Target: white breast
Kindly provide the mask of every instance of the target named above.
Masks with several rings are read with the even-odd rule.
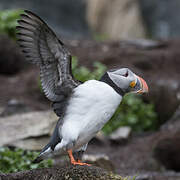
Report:
[[[112,116],[120,103],[122,98],[113,88],[106,83],[94,80],[90,80],[75,88],[73,95],[69,102],[64,119],[64,123],[61,129],[60,133],[63,139],[68,140],[73,140],[78,141],[78,144],[82,144],[88,142],[104,125]]]

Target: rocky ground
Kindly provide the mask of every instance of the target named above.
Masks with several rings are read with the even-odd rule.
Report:
[[[179,80],[180,66],[180,60],[179,62],[180,53],[179,49],[180,41],[168,41],[164,42],[146,41],[132,41],[110,42],[100,43],[89,41],[66,41],[73,55],[78,57],[80,63],[92,69],[92,61],[99,61],[105,64],[110,68],[119,67],[128,67],[141,76],[146,79],[150,89],[149,95],[143,97],[146,102],[154,101],[159,120],[163,125],[161,129],[156,132],[137,135],[132,134],[126,143],[121,144],[113,143],[107,139],[103,141],[93,140],[88,147],[87,154],[104,154],[108,156],[115,172],[123,176],[128,175],[133,175],[137,174],[141,175],[141,179],[162,180],[160,179],[173,180],[180,179],[179,170],[179,153],[180,148],[179,139],[179,128],[180,110],[178,109],[180,96],[179,92],[180,84]],[[39,77],[37,68],[24,62],[23,58],[15,44],[5,38],[0,38],[0,52],[1,56],[0,77],[0,110],[1,114],[0,121],[2,124],[8,114],[12,114],[16,112],[46,111],[50,108],[50,104],[40,92],[38,85]],[[47,131],[45,135],[49,135]],[[5,68],[8,71],[4,72]],[[3,123],[0,127],[3,128]]]
[[[117,175],[115,175],[100,168],[91,166],[90,167],[86,166],[74,166],[70,165],[72,166],[66,166],[62,168],[57,167],[51,168],[37,169],[29,171],[15,173],[9,174],[0,174],[0,179],[5,180],[25,180],[23,179],[30,180],[48,180],[46,179],[56,180],[60,179],[67,180],[73,179],[82,180],[97,180],[95,179],[102,180],[123,180],[125,179]]]

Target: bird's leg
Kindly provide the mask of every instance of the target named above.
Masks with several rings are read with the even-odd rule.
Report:
[[[84,152],[83,150],[77,150],[73,152],[73,156],[76,161],[79,162],[80,162],[80,161],[82,158],[82,156]]]
[[[71,149],[67,151],[71,162],[71,164],[76,165],[86,165],[90,166],[90,164],[84,163],[82,163],[79,159],[77,163],[77,160],[76,162],[72,154],[72,150]]]

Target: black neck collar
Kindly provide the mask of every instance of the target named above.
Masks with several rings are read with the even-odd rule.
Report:
[[[122,96],[124,96],[125,92],[114,83],[109,77],[107,73],[107,72],[102,76],[103,77],[99,80],[106,83],[112,87],[116,92]]]

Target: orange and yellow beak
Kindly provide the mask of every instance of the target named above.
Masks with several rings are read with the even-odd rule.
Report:
[[[139,90],[136,92],[140,94],[144,93],[148,93],[149,90],[146,82],[144,79],[138,76],[137,77],[138,79],[141,87],[140,90]]]

